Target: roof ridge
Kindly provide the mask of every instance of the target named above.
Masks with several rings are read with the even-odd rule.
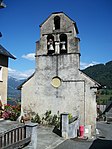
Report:
[[[9,52],[0,44],[0,55],[3,55],[9,57],[13,59],[17,59]]]

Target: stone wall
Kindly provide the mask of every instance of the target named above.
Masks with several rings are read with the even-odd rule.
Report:
[[[37,51],[36,52],[36,66],[35,75],[23,85],[22,90],[22,111],[23,113],[25,108],[27,110],[31,110],[37,113],[42,116],[47,110],[51,110],[52,114],[57,114],[58,110],[61,113],[65,112],[70,113],[73,115],[79,115],[80,119],[80,125],[91,125],[94,133],[96,122],[96,93],[98,85],[96,82],[84,74],[79,70],[80,66],[79,38],[77,38],[77,31],[73,21],[63,13],[59,13],[53,14],[41,25],[40,31],[41,29],[40,40],[36,44]],[[62,54],[58,53],[53,53],[52,55],[48,55],[47,42],[47,37],[50,33],[54,36],[54,40],[60,42],[59,37],[61,33],[67,34],[67,53]],[[60,16],[60,30],[54,30],[54,16]],[[53,86],[52,83],[54,78],[58,78],[61,84],[57,87]]]
[[[33,76],[22,86],[21,99],[22,99],[21,102],[21,115],[28,114],[30,114],[35,108],[37,106],[35,102],[34,103],[35,95],[35,76]]]
[[[58,66],[59,64],[58,71],[58,75],[61,79],[61,86],[58,88],[54,88],[51,83],[53,77],[56,76],[56,56],[50,57],[49,56],[45,57],[43,56],[38,58],[38,66],[37,73],[28,81],[23,85],[22,94],[22,109],[24,109],[30,111],[30,110],[37,113],[42,116],[46,111],[47,110],[51,110],[53,114],[57,114],[58,110],[61,113],[66,112],[71,113],[74,115],[80,115],[80,124],[83,125],[92,125],[92,128],[93,132],[95,128],[96,116],[96,97],[95,90],[96,92],[96,88],[90,89],[90,87],[94,86],[94,82],[89,78],[82,73],[77,69],[74,69],[74,66],[77,66],[77,61],[75,65],[75,63],[76,55],[61,55],[63,56],[58,56]],[[67,62],[69,62],[69,66],[67,66]]]
[[[78,74],[78,70],[77,55],[71,54],[70,55],[46,56],[39,56],[37,59],[37,72],[35,75],[36,91],[35,100],[38,104],[38,106],[36,110],[40,113],[45,113],[45,108],[46,110],[50,109],[53,113],[62,112],[67,112],[76,113],[76,110],[79,104],[81,97],[82,95],[82,99],[84,95],[83,90],[84,92],[83,86],[83,82],[77,82]],[[52,78],[56,76],[58,76],[61,80],[61,85],[59,88],[55,88],[51,85],[52,79]],[[73,82],[69,82],[72,81],[73,79]],[[76,69],[73,68],[76,67]],[[44,102],[44,106],[43,104]],[[75,108],[74,106],[75,104]]]
[[[84,108],[85,114],[85,125],[91,125],[92,127],[92,135],[94,131],[95,133],[96,125],[97,112],[96,103],[96,97],[97,87],[96,89],[97,85],[95,81],[94,81],[83,73],[81,72],[80,71],[80,75],[83,80],[84,80],[85,84],[85,102],[84,100],[85,104]]]
[[[59,32],[61,33],[65,33],[67,36],[68,41],[67,45],[68,53],[79,53],[79,39],[77,38],[76,31],[74,24],[74,22],[72,20],[62,13],[57,13],[59,14],[53,14],[48,18],[49,19],[45,21],[44,24],[41,25],[40,30],[41,34],[40,32],[40,44],[39,51],[38,49],[36,55],[40,55],[47,54],[47,36],[48,34],[52,34],[54,35],[54,39],[55,41],[59,40],[59,38],[60,34],[55,34]],[[54,19],[55,16],[59,16],[60,18],[60,30],[55,30],[53,29]]]

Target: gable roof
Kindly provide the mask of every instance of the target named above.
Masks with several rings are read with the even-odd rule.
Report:
[[[24,82],[17,87],[18,90],[21,90],[22,86],[29,80],[34,76],[35,72],[31,75],[31,76],[27,78]]]
[[[0,46],[0,55],[4,55],[4,56],[12,58],[12,59],[16,59],[13,55],[8,52],[1,44]]]
[[[105,112],[109,112],[109,111],[112,107],[112,101],[108,101],[104,112],[102,113],[105,114]]]
[[[84,74],[82,75],[88,78],[88,79],[95,83],[95,85],[97,85],[96,89],[97,88],[101,88],[102,86],[102,85],[87,75],[83,72],[84,71],[78,70],[82,73],[80,74]],[[95,88],[94,86],[93,88]]]
[[[78,28],[75,21],[72,19],[62,11],[60,12],[54,12],[50,15],[49,15],[45,21],[42,21],[44,22],[40,24],[40,28],[53,14],[57,14],[62,13],[66,16],[72,21],[73,21],[73,23],[75,27],[77,34],[79,34]]]

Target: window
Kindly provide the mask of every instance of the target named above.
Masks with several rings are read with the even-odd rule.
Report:
[[[54,18],[54,22],[55,30],[60,29],[60,17],[59,16],[55,16]]]
[[[2,67],[0,65],[0,81],[2,81]]]
[[[50,35],[47,36],[47,46],[48,54],[52,54],[55,53],[55,49],[54,36],[50,34]]]
[[[52,77],[51,85],[55,88],[59,88],[61,85],[61,79],[57,76],[53,78]]]
[[[67,35],[65,34],[61,34],[60,37],[60,54],[68,53],[67,52]]]

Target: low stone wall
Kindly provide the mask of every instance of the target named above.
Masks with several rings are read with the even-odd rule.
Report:
[[[69,124],[69,120],[68,115],[67,113],[63,113],[62,115],[61,113],[61,133],[62,137],[68,139],[69,138],[73,138],[77,137],[78,132],[77,132],[79,128],[79,119],[74,119],[74,121]]]
[[[25,124],[26,126],[26,134],[27,138],[29,136],[31,136],[31,141],[29,145],[30,148],[37,149],[37,144],[38,146],[37,141],[37,123],[36,123],[29,122]]]
[[[76,138],[78,134],[78,132],[77,132],[79,128],[79,119],[76,120],[70,124],[68,124],[69,129],[68,133],[68,137],[71,138]]]

